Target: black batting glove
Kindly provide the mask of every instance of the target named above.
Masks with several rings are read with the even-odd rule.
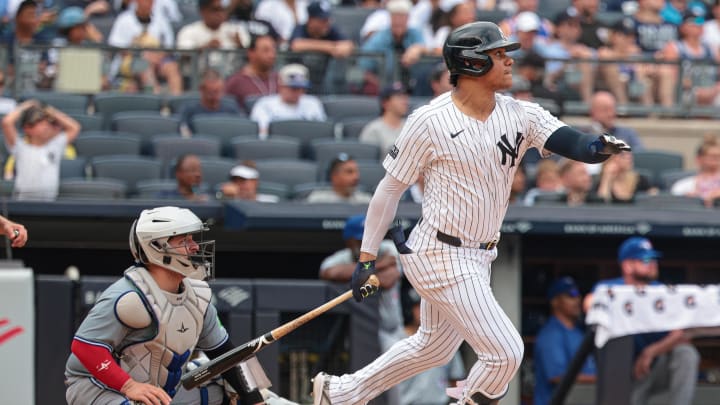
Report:
[[[596,141],[592,142],[590,146],[596,154],[606,155],[610,155],[617,154],[622,152],[631,151],[631,147],[625,142],[611,135],[607,134],[602,134]]]
[[[363,262],[358,262],[352,275],[351,284],[353,296],[356,301],[360,302],[365,298],[377,291],[377,287],[367,284],[367,281],[370,276],[375,273],[375,260]]]

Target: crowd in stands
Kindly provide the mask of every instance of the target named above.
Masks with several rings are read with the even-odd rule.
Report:
[[[14,183],[14,197],[50,199],[72,197],[61,185],[69,179],[121,181],[112,193],[95,196],[183,198],[200,201],[229,198],[269,201],[285,200],[367,202],[382,173],[381,162],[392,147],[408,114],[432,98],[451,89],[445,64],[439,62],[444,38],[456,27],[479,18],[491,18],[522,47],[513,53],[515,78],[510,94],[521,100],[560,103],[576,101],[591,121],[588,131],[609,133],[630,143],[635,154],[645,152],[636,130],[615,123],[627,105],[714,105],[720,91],[715,66],[680,63],[658,64],[652,61],[684,61],[717,62],[720,31],[715,18],[720,12],[720,1],[576,1],[545,3],[538,1],[389,0],[382,2],[264,0],[257,2],[212,0],[0,1],[0,28],[6,51],[0,82],[6,96],[0,100],[5,148],[2,152],[4,181]],[[541,158],[542,151],[529,151],[513,188],[511,204],[585,204],[634,202],[659,193],[714,206],[719,190],[714,139],[709,136],[698,151],[697,172],[685,172],[682,163],[659,167],[625,153],[601,165],[581,165]],[[103,51],[98,92],[81,96],[57,92],[62,48],[91,45],[112,46]],[[148,178],[128,178],[104,169],[109,154],[156,161]],[[267,160],[292,160],[285,169],[293,174],[291,182],[269,172]],[[406,201],[422,202],[421,180],[407,192]],[[34,173],[43,173],[43,181],[30,180]],[[90,185],[81,196],[93,196]],[[350,9],[354,20],[341,17]],[[28,193],[27,186],[46,188]],[[44,45],[48,48],[23,48],[28,45]],[[131,159],[121,164],[136,166]]]

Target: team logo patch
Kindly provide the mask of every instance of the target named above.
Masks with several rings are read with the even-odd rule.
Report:
[[[394,144],[388,153],[388,155],[394,159],[397,158],[399,152],[399,148],[395,145]]]
[[[504,165],[509,162],[509,167],[514,167],[519,154],[520,147],[523,140],[524,140],[524,135],[520,132],[516,133],[515,145],[511,144],[506,134],[501,135],[501,140],[496,143],[501,152],[502,156],[501,165]]]

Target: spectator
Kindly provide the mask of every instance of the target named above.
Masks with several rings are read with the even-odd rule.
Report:
[[[523,20],[529,19],[529,16],[534,15],[537,20],[537,37],[539,42],[543,43],[553,37],[554,27],[552,23],[547,18],[541,18],[537,16],[539,0],[516,0],[517,8],[514,15],[500,22],[499,26],[504,33],[511,38],[519,38],[518,31],[523,24],[527,24]]]
[[[604,23],[597,19],[597,14],[599,10],[601,1],[597,0],[573,0],[571,7],[567,10],[570,15],[576,14],[580,18],[581,34],[578,42],[592,49],[597,49],[605,44],[603,31],[607,28]]]
[[[51,38],[49,30],[40,30],[41,21],[39,15],[40,8],[36,0],[23,0],[18,6],[15,14],[14,29],[6,31],[3,40],[7,53],[7,75],[14,81],[20,81],[20,87],[25,91],[33,91],[35,87],[48,88],[52,73],[45,70],[48,63],[47,52],[20,48],[16,52],[16,45],[22,46],[29,45],[41,45],[49,43]],[[16,55],[23,64],[37,65],[37,69],[26,76],[20,77],[15,77],[15,59]]]
[[[381,116],[368,123],[363,129],[359,136],[359,142],[376,145],[379,147],[382,156],[386,155],[390,150],[394,144],[405,122],[404,118],[408,112],[408,106],[409,100],[406,89],[398,82],[383,89],[380,95]]]
[[[697,351],[690,343],[688,338],[682,330],[674,330],[668,332],[650,333],[634,335],[634,363],[632,373],[633,377],[630,404],[647,404],[652,394],[662,391],[668,391],[667,404],[692,404],[698,374],[699,356]],[[657,281],[658,275],[658,258],[662,256],[660,251],[655,250],[648,239],[640,237],[631,237],[623,242],[618,251],[618,259],[622,277],[598,281],[593,290],[602,285],[614,286],[621,285],[629,285],[637,287],[661,284]],[[592,300],[592,292],[583,300],[586,311]]]
[[[623,18],[615,23],[610,29],[607,45],[598,49],[598,56],[600,60],[620,60],[624,62],[604,63],[599,65],[600,76],[609,90],[613,93],[619,104],[624,105],[628,104],[630,99],[636,99],[641,98],[646,105],[652,103],[652,94],[646,91],[646,87],[650,88],[650,84],[644,83],[649,80],[643,69],[645,65],[639,65],[631,61],[642,59],[642,53],[636,42],[634,23],[631,18]]]
[[[638,45],[644,54],[649,58],[654,58],[656,52],[660,51],[668,42],[673,41],[677,39],[677,26],[664,20],[660,13],[663,6],[664,2],[660,0],[638,0],[638,9],[632,18],[634,23],[635,34]]]
[[[60,41],[54,41],[53,45],[64,46],[72,45],[81,46],[90,43],[103,43],[103,35],[93,24],[89,23],[86,15],[80,7],[68,7],[61,11],[57,20],[56,24],[59,30],[60,37]]]
[[[310,85],[308,68],[299,64],[290,64],[283,67],[279,73],[279,93],[275,95],[264,96],[257,100],[249,117],[258,123],[261,138],[267,137],[269,125],[272,121],[289,120],[300,120],[323,121],[327,119],[321,102],[317,97],[305,94]]]
[[[562,96],[555,91],[546,88],[544,84],[545,70],[545,59],[532,48],[527,52],[522,52],[514,64],[514,70],[518,79],[523,79],[530,83],[530,92],[533,98],[557,99]]]
[[[453,88],[450,82],[450,75],[446,65],[441,62],[436,65],[433,69],[430,78],[431,82],[431,86],[433,97],[436,97],[447,92],[452,90]]]
[[[7,97],[6,94],[5,87],[6,81],[4,72],[0,69],[0,114],[5,115],[9,113],[16,108],[17,102],[13,97]]]
[[[164,199],[182,199],[192,201],[200,201],[202,202],[210,200],[207,194],[199,192],[198,190],[202,182],[202,169],[200,160],[197,155],[189,154],[178,157],[174,170],[175,176],[177,183],[177,188],[171,191],[163,192],[159,193],[158,197]]]
[[[528,101],[532,102],[534,99],[532,93],[532,88],[530,82],[525,78],[521,76],[513,77],[513,83],[512,87],[508,91],[512,97],[519,100]]]
[[[595,191],[595,195],[606,202],[617,203],[630,203],[634,202],[636,194],[640,192],[651,194],[656,194],[658,190],[652,186],[650,179],[634,170],[632,153],[624,152],[613,156],[603,163]]]
[[[595,51],[578,42],[581,34],[580,19],[576,14],[572,15],[565,11],[557,16],[555,20],[555,31],[552,39],[548,39],[544,46],[538,47],[539,54],[548,59],[561,59],[548,61],[545,67],[545,87],[551,90],[555,90],[563,94],[565,99],[580,99],[588,103],[592,95],[594,83],[594,72],[593,63],[588,62],[578,63],[572,61],[576,59],[594,59]]]
[[[523,199],[526,191],[527,178],[525,169],[524,165],[520,165],[516,171],[511,186],[509,201],[510,204],[516,204],[520,203]]]
[[[306,23],[308,17],[307,12],[307,8],[308,4],[306,0],[261,0],[257,5],[255,12],[255,18],[269,22],[280,36],[284,44],[289,41],[295,27]]]
[[[174,44],[174,34],[170,24],[163,14],[152,14],[154,0],[135,0],[136,7],[128,9],[117,16],[108,38],[108,44],[120,48],[136,47],[145,48],[172,48]],[[177,95],[182,93],[182,79],[177,61],[164,52],[158,51],[143,51],[142,56],[142,63],[130,53],[125,53],[122,59],[114,61],[114,69],[119,77],[121,91],[136,92],[151,88],[153,93],[160,92],[160,80],[165,80],[170,94]],[[146,64],[147,68],[142,69],[141,64]]]
[[[350,156],[345,153],[341,153],[330,164],[328,172],[328,176],[331,184],[331,189],[320,189],[314,190],[307,196],[306,201],[312,203],[360,203],[365,204],[370,201],[371,195],[365,192],[357,190],[360,178],[359,168],[356,161]]]
[[[569,206],[577,206],[585,204],[590,198],[590,193],[592,186],[592,180],[585,163],[572,160],[567,160],[560,166],[559,173],[566,195],[566,201]]]
[[[427,45],[429,52],[438,56],[442,55],[443,46],[447,37],[451,31],[465,24],[474,22],[476,17],[476,9],[474,1],[468,0],[444,0],[439,3],[440,10],[442,11],[442,22],[440,27],[434,31],[434,36]]]
[[[388,0],[386,8],[390,14],[390,28],[377,31],[362,45],[362,52],[384,52],[386,78],[381,78],[377,59],[366,57],[359,60],[360,67],[364,70],[365,86],[363,92],[367,94],[378,94],[380,84],[384,79],[392,81],[398,80],[407,86],[410,81],[411,74],[410,69],[419,61],[425,50],[422,33],[414,28],[409,28],[408,23],[409,13],[413,4],[408,0]]]
[[[584,330],[580,321],[582,313],[579,289],[571,277],[562,277],[553,282],[547,292],[547,297],[550,304],[550,317],[538,333],[535,344],[534,353],[534,370],[535,374],[534,405],[545,405],[549,404],[553,392],[564,376],[584,337]],[[586,360],[575,381],[579,383],[594,383],[596,379],[596,369],[593,357],[591,357]]]
[[[271,35],[266,34],[252,37],[247,52],[247,64],[240,70],[231,76],[226,82],[226,90],[228,94],[233,95],[236,99],[238,106],[243,109],[249,114],[250,110],[247,106],[247,98],[253,96],[266,96],[277,94],[278,90],[278,75],[274,70],[274,66],[277,54],[277,44]]]
[[[234,54],[211,51],[216,49],[229,50],[248,47],[250,40],[250,35],[244,25],[236,24],[228,21],[228,11],[223,4],[223,0],[199,0],[198,7],[201,19],[193,22],[182,27],[177,35],[177,48],[187,50],[199,50],[207,52],[201,60],[201,66],[207,66],[223,72],[226,65],[231,65]]]
[[[389,0],[378,1],[374,0],[363,0],[360,7],[373,9],[374,11],[367,16],[360,30],[360,43],[363,43],[376,32],[390,28],[391,22],[390,13],[385,6],[386,6]],[[430,27],[432,24],[433,15],[439,10],[439,2],[427,0],[419,0],[413,3],[409,12],[408,22],[408,26],[416,29],[422,32],[427,31],[432,31]],[[432,32],[427,32],[425,36],[426,41],[432,40]]]
[[[219,198],[275,203],[279,201],[278,196],[258,193],[259,173],[255,166],[255,161],[244,161],[239,165],[233,167],[229,173],[230,181],[222,184],[220,188]]]
[[[14,187],[14,196],[20,200],[39,200],[48,201],[53,200],[58,196],[60,173],[60,162],[67,145],[73,142],[81,128],[78,122],[51,106],[43,107],[35,100],[29,100],[20,104],[17,109],[11,112],[2,119],[2,128],[7,148],[14,155],[16,162],[16,173]],[[16,126],[18,119],[25,137],[20,138]]]
[[[63,0],[62,4],[65,9],[69,8],[74,7],[80,8],[80,11],[84,14],[86,18],[96,15],[103,15],[111,11],[111,5],[105,0]]]
[[[539,194],[548,193],[560,193],[564,191],[564,189],[560,174],[559,165],[555,160],[549,159],[542,159],[537,165],[535,173],[535,186],[526,192],[523,203],[526,205],[531,206],[535,204],[535,199]]]
[[[706,7],[704,2],[699,0],[667,0],[660,13],[663,20],[676,25],[682,24],[685,15],[689,12],[695,15],[703,16],[704,17],[707,13]]]
[[[461,354],[459,349],[447,364],[430,369],[402,382],[398,385],[400,392],[400,405],[439,404],[446,404],[450,400],[445,389],[466,377],[466,373]],[[408,285],[402,289],[401,298],[404,323],[404,331],[401,338],[405,338],[419,333],[421,310],[421,298],[412,287]]]
[[[380,245],[376,265],[376,274],[380,281],[379,307],[380,323],[378,329],[378,337],[382,352],[388,349],[403,336],[403,318],[400,297],[400,283],[402,276],[398,258],[398,251],[391,240],[383,240]],[[365,215],[353,215],[347,219],[342,234],[346,247],[325,258],[320,265],[319,274],[320,279],[337,282],[349,283],[359,255],[364,229]]]
[[[686,102],[701,105],[720,105],[720,82],[718,82],[717,65],[720,61],[720,57],[717,49],[713,49],[701,40],[703,30],[704,16],[686,12],[679,27],[680,40],[667,42],[661,53],[665,61],[680,62],[680,68],[675,64],[660,65],[660,101],[662,105],[669,107],[675,105],[678,100],[676,92],[678,88],[678,81],[682,80],[680,86],[682,92],[681,99]]]
[[[633,128],[616,125],[617,116],[615,99],[611,93],[604,91],[599,91],[592,95],[590,102],[590,109],[589,113],[591,120],[589,131],[597,133],[608,133],[626,142],[631,147],[634,152],[641,151],[644,149],[642,142],[637,132]]]
[[[330,4],[323,0],[317,0],[310,3],[307,8],[308,18],[306,23],[295,27],[290,39],[290,50],[294,52],[306,53],[299,58],[304,65],[309,67],[311,81],[313,88],[322,89],[325,83],[331,83],[343,79],[346,68],[344,59],[351,55],[355,48],[354,42],[346,37],[335,25],[331,23]]]
[[[193,120],[196,115],[215,114],[240,114],[240,110],[237,107],[234,102],[223,102],[224,90],[225,85],[221,74],[217,70],[209,69],[204,72],[199,86],[200,100],[196,101],[190,101],[184,104],[180,112],[181,123],[183,131],[188,130],[194,133]]]
[[[706,20],[705,24],[703,26],[702,42],[708,45],[712,49],[716,50],[720,49],[720,0],[713,0],[708,3],[711,8],[711,18]]]
[[[152,14],[169,22],[175,24],[182,22],[183,17],[178,6],[178,0],[154,0],[152,7]],[[128,10],[133,10],[137,5],[137,0],[114,0],[113,8],[120,13]]]
[[[696,163],[698,170],[697,174],[683,178],[675,182],[671,188],[671,194],[693,197],[697,197],[703,199],[708,207],[713,206],[715,199],[720,197],[720,143],[716,136],[708,134],[696,151]]]

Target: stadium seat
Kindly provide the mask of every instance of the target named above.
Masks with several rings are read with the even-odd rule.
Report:
[[[98,131],[102,129],[102,118],[98,116],[93,115],[81,114],[67,114],[72,118],[76,120],[81,126],[81,131]]]
[[[125,198],[127,186],[122,180],[103,178],[87,179],[83,178],[67,178],[60,181],[58,199],[98,199],[102,200],[115,199],[121,199]]]
[[[318,162],[329,162],[341,153],[345,153],[351,156],[356,160],[372,160],[377,161],[381,152],[377,145],[362,143],[355,141],[339,141],[331,139],[316,139],[310,142],[312,157]]]
[[[683,168],[683,156],[679,153],[667,151],[655,150],[645,150],[643,151],[633,152],[634,166],[639,169],[646,169],[651,171],[653,176],[651,179],[652,183],[659,186],[661,183],[661,174],[663,171],[674,170],[678,170]]]
[[[260,181],[258,184],[258,193],[263,194],[267,194],[277,196],[281,200],[285,200],[291,197],[291,189],[286,185],[281,183],[277,183],[268,181]]]
[[[704,203],[702,199],[697,197],[677,196],[666,193],[662,193],[657,195],[651,195],[644,193],[638,193],[635,198],[635,205],[637,206],[655,209],[705,209]]]
[[[492,10],[477,10],[476,15],[476,21],[487,21],[497,23],[508,17],[508,13],[503,10],[497,9]]]
[[[112,120],[112,129],[116,131],[127,132],[142,135],[146,137],[162,133],[179,133],[179,119],[176,117],[169,117],[163,116],[158,113],[148,112],[121,112],[113,115]]]
[[[80,136],[73,142],[78,155],[83,157],[90,158],[98,156],[119,154],[132,155],[139,155],[141,146],[140,136],[132,134],[124,134],[120,136],[111,132],[96,131],[98,132],[82,132]]]
[[[87,177],[87,159],[79,156],[74,159],[62,159],[60,166],[60,178],[83,178]]]
[[[201,156],[200,159],[201,162],[203,183],[208,185],[210,189],[211,189],[218,184],[228,181],[230,170],[238,163],[231,159],[207,156]]]
[[[165,101],[166,105],[170,111],[171,114],[176,114],[181,111],[183,106],[187,103],[200,101],[200,94],[197,92],[187,92],[181,95],[173,96],[168,97]],[[237,104],[235,98],[230,96],[224,96],[221,101],[222,104],[229,104],[237,107]],[[239,116],[245,116],[244,110],[238,107],[240,111]]]
[[[269,159],[267,160],[260,160],[255,163],[260,174],[260,180],[273,182],[283,184],[289,187],[293,187],[298,184],[315,182],[317,175],[317,163],[299,160],[285,159]]]
[[[659,187],[663,190],[670,191],[674,183],[681,179],[698,174],[696,170],[673,169],[671,170],[665,170],[660,173],[660,182]]]
[[[194,136],[191,138],[184,138],[178,135],[166,134],[164,135],[156,135],[151,138],[151,142],[154,156],[166,163],[183,155],[188,154],[194,154],[200,156],[220,157],[220,142],[217,138],[208,136]]]
[[[144,94],[131,94],[109,93],[95,95],[94,103],[96,112],[103,120],[103,129],[110,129],[113,115],[120,112],[137,111],[154,112],[158,114],[161,110],[162,106],[162,100],[159,96]]]
[[[208,115],[202,115],[196,116],[193,120],[193,125],[197,133],[219,136],[223,140],[229,140],[234,137],[238,136],[249,135],[257,136],[259,131],[257,123],[247,118],[233,115],[221,114],[212,114]]]
[[[270,137],[277,135],[281,135],[293,137],[301,142],[301,155],[308,158],[311,156],[310,141],[314,139],[322,138],[329,139],[334,139],[334,124],[326,121],[285,120],[287,121],[275,121],[270,123],[269,128],[269,133]]]
[[[292,159],[299,159],[300,155],[301,145],[300,141],[294,138],[280,135],[276,135],[264,140],[251,136],[237,137],[232,140],[233,155],[237,161],[246,160],[271,159],[275,158]]]
[[[329,120],[336,121],[340,121],[347,118],[354,117],[379,117],[381,110],[380,103],[377,97],[357,95],[347,95],[339,96],[327,96],[322,98],[323,107]]]
[[[348,38],[352,40],[357,44],[361,43],[360,31],[368,15],[375,11],[375,9],[369,8],[343,6],[345,7],[336,7],[331,10],[331,16],[334,22],[334,25]]]
[[[363,118],[351,118],[344,120],[340,123],[342,130],[342,140],[357,140],[362,131],[367,124],[371,121],[378,117],[367,117]]]
[[[374,192],[379,182],[385,175],[386,171],[380,162],[376,161],[371,161],[359,160],[357,161],[360,174],[360,185],[366,190]]]
[[[155,159],[145,157],[122,155],[116,155],[112,156],[105,156],[93,158],[91,162],[93,177],[108,178],[117,179],[126,182],[128,195],[136,194],[136,186],[137,182],[148,179],[161,179],[161,174],[162,164]]]
[[[35,99],[60,110],[67,113],[87,113],[88,99],[86,95],[64,93],[49,91],[38,91],[40,92],[26,93],[19,98],[22,100]]]

